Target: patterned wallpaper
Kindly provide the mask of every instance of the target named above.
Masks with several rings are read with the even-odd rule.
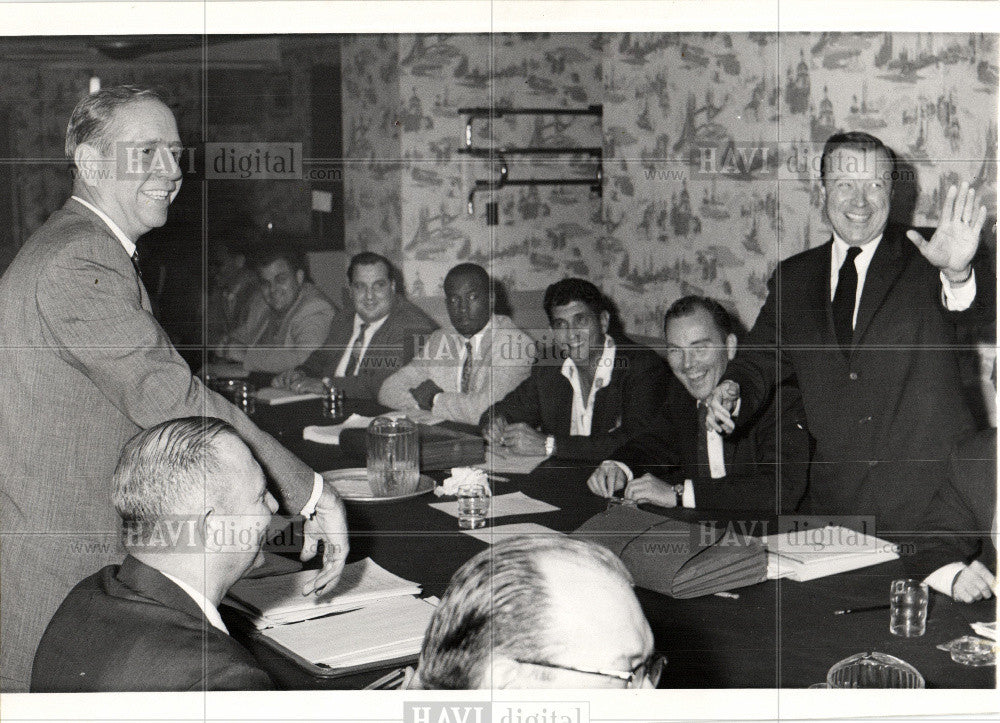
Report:
[[[398,247],[409,291],[415,296],[439,296],[442,276],[458,260],[484,263],[514,291],[539,291],[560,275],[582,275],[596,281],[617,301],[630,332],[658,337],[663,310],[683,293],[706,293],[721,299],[751,325],[764,298],[766,281],[778,260],[827,240],[829,229],[822,213],[817,164],[824,140],[834,131],[857,129],[877,134],[903,157],[916,178],[903,184],[893,214],[916,225],[934,225],[946,185],[966,177],[978,180],[995,215],[996,169],[982,159],[996,157],[997,36],[977,34],[825,33],[781,34],[737,33],[621,34],[409,35],[355,39],[345,47],[345,85],[364,98],[344,124],[357,130],[356,158],[391,157],[398,127],[402,165],[398,199],[389,173],[347,180],[349,244]],[[476,123],[475,145],[604,145],[604,198],[591,197],[584,187],[507,188],[498,192],[499,225],[487,226],[484,215],[488,193],[477,194],[474,217],[466,214],[466,200],[476,178],[489,178],[489,165],[455,153],[463,141],[465,122],[457,107],[495,105],[579,107],[603,103],[601,134],[588,117],[504,117],[492,128]],[[546,162],[511,162],[510,178],[589,173],[582,160],[559,157]],[[396,125],[385,120],[397,93]],[[715,148],[715,168],[702,154]]]
[[[440,295],[443,277],[449,267],[464,260],[484,264],[510,291],[543,289],[552,279],[567,275],[593,276],[601,271],[594,263],[601,233],[600,198],[592,197],[586,186],[510,187],[496,192],[499,224],[488,226],[484,215],[490,192],[476,193],[473,216],[467,213],[468,196],[476,180],[494,177],[489,161],[456,153],[464,143],[466,119],[456,109],[470,107],[582,108],[600,102],[602,66],[599,35],[501,34],[493,35],[406,35],[399,37],[400,120],[402,132],[402,251],[408,288],[413,297]],[[506,115],[491,123],[480,120],[473,125],[474,147],[601,146],[600,122],[594,116]],[[591,176],[595,168],[580,156],[509,157],[509,179]]]
[[[367,250],[383,253],[397,262],[401,260],[401,204],[400,137],[402,126],[397,120],[400,104],[398,37],[385,35],[342,36],[342,90],[344,166],[344,199],[345,245],[348,255]]]
[[[606,186],[604,205],[607,235],[601,247],[614,270],[603,285],[625,311],[625,324],[633,332],[658,335],[664,309],[681,294],[706,293],[725,301],[751,325],[766,293],[765,283],[777,260],[827,241],[829,228],[823,217],[817,163],[826,137],[839,130],[863,130],[877,135],[906,160],[917,175],[907,220],[916,225],[935,225],[941,197],[949,185],[962,179],[977,179],[995,216],[996,168],[982,159],[996,157],[997,35],[892,34],[718,34],[618,34],[605,42],[604,127]]]

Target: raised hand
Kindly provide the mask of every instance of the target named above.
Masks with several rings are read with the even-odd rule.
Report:
[[[971,261],[977,250],[980,236],[987,214],[985,205],[979,205],[977,210],[977,193],[967,182],[963,182],[960,188],[950,187],[944,200],[940,216],[940,223],[929,242],[916,230],[907,231],[907,236],[931,264],[940,269],[948,280],[954,283],[961,283],[967,280],[971,273]]]
[[[724,380],[718,385],[705,402],[707,406],[706,426],[709,430],[729,434],[735,429],[734,414],[740,399],[740,390],[738,384],[730,380]]]

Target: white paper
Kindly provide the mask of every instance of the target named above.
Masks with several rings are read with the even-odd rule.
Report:
[[[304,620],[355,607],[376,600],[397,596],[418,594],[421,586],[391,573],[367,558],[345,566],[333,594],[320,597],[302,594],[302,587],[317,574],[315,570],[252,580],[240,580],[229,590],[229,596],[259,614],[258,627]]]
[[[344,667],[418,654],[424,634],[435,608],[432,604],[411,596],[404,596],[373,602],[357,610],[302,622],[279,626],[265,631],[265,635],[310,662],[323,663],[332,667]]]
[[[487,514],[488,518],[494,518],[526,514],[538,514],[558,510],[559,508],[550,504],[530,497],[518,491],[492,497],[490,508]],[[433,503],[429,505],[453,517],[458,517],[458,504],[457,500]]]
[[[555,535],[564,536],[563,534],[539,524],[530,522],[528,523],[518,523],[493,527],[486,527],[474,530],[460,530],[464,533],[489,544],[494,544],[510,537],[524,535]]]
[[[430,411],[419,409],[412,409],[408,410],[397,410],[388,412],[383,415],[392,419],[397,419],[405,416],[416,424],[436,425],[446,421],[444,418],[436,416]]]
[[[354,428],[366,429],[373,418],[355,414],[353,414],[341,424],[329,425],[313,425],[305,427],[303,431],[303,439],[323,444],[339,445],[340,441],[339,437],[342,430]]]
[[[254,396],[258,399],[265,402],[270,405],[277,405],[313,399],[320,399],[321,395],[313,393],[300,393],[272,387],[266,387],[255,391]]]
[[[313,211],[328,213],[332,213],[332,193],[327,191],[317,190],[312,190],[311,197]]]

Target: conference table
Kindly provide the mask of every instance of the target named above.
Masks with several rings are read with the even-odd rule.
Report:
[[[656,650],[667,655],[668,663],[661,680],[660,688],[805,688],[825,681],[827,670],[835,663],[858,652],[878,651],[899,657],[917,668],[930,688],[995,688],[996,667],[965,667],[935,646],[972,633],[970,622],[996,620],[994,600],[965,605],[932,592],[925,636],[906,639],[889,634],[888,610],[839,615],[834,611],[888,603],[890,580],[907,576],[899,560],[806,582],[771,580],[732,591],[733,595],[678,599],[640,588],[636,592],[654,634]],[[368,557],[395,574],[419,583],[426,595],[442,595],[454,571],[488,544],[459,530],[455,518],[428,505],[439,500],[432,493],[396,502],[347,504],[351,550],[348,562]],[[510,480],[492,482],[494,495],[518,491],[559,508],[546,513],[492,519],[493,527],[520,522],[533,522],[560,532],[570,532],[608,506],[605,500],[588,492],[585,482],[594,465],[549,459],[528,475],[503,474]],[[326,424],[318,399],[271,406],[258,404],[253,419],[317,471],[364,466],[363,454],[302,439],[302,430],[307,425]],[[381,674],[378,670],[351,676],[317,679],[288,661],[251,645],[281,686],[289,688],[360,688]],[[731,511],[669,510],[646,505],[650,511],[694,523],[705,520],[767,523],[773,531],[777,518]],[[371,416],[382,410],[372,402],[348,402],[348,410]],[[428,473],[440,482],[449,472],[433,471]]]

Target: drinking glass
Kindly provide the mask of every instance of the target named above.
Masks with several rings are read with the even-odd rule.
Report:
[[[895,635],[905,637],[919,637],[925,633],[928,609],[929,593],[927,584],[913,579],[898,579],[892,581],[890,592],[890,632]]]
[[[392,497],[413,493],[419,484],[419,453],[417,425],[405,416],[394,420],[388,417],[378,417],[370,423],[367,432],[367,476],[373,495],[377,497]]]
[[[480,484],[468,484],[459,486],[457,495],[458,505],[458,524],[460,529],[477,529],[485,526],[490,500],[486,488]]]
[[[835,664],[828,672],[826,688],[925,688],[925,682],[921,674],[910,664],[896,657],[878,652],[867,652],[854,655]]]

